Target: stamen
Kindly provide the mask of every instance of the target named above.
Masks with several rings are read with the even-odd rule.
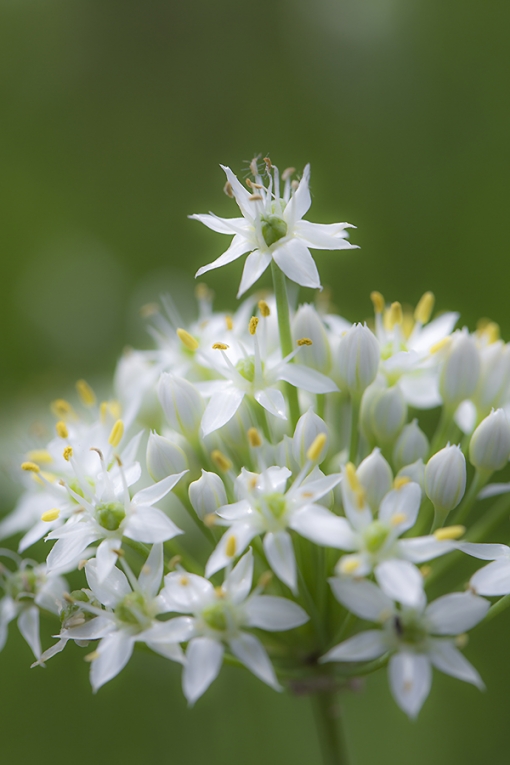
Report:
[[[434,536],[438,541],[449,540],[454,540],[458,539],[462,537],[466,531],[465,526],[459,525],[453,525],[455,526],[446,527],[438,529],[434,532]]]
[[[229,345],[222,343],[215,343],[212,345],[212,349],[217,350],[225,351],[225,350],[229,349]]]
[[[182,343],[188,350],[192,351],[196,351],[199,347],[199,343],[196,338],[192,336],[189,332],[182,328],[178,328],[176,331],[178,336]]]
[[[252,201],[259,201],[263,199],[263,197],[259,194],[253,194],[249,196],[249,200]]]
[[[223,190],[226,195],[231,198],[234,198],[234,195],[231,183],[228,181],[224,184]]]
[[[426,324],[430,319],[434,306],[435,298],[433,292],[427,291],[421,298],[416,307],[414,314],[414,319],[421,324]]]
[[[264,589],[269,586],[274,576],[272,571],[265,571],[260,577],[258,581],[258,585],[257,586],[262,589]]]
[[[403,513],[398,513],[391,517],[391,525],[393,526],[397,526],[399,525],[407,519],[407,516]]]
[[[461,634],[456,636],[454,639],[455,646],[460,649],[464,649],[467,645],[469,641],[469,637],[467,633],[463,633]]]
[[[96,402],[96,397],[91,387],[84,379],[81,379],[76,382],[76,389],[79,396],[83,404],[88,407],[94,406]]]
[[[256,317],[252,317],[249,322],[249,332],[252,336],[256,334],[257,328],[259,321],[260,320]]]
[[[68,419],[75,416],[74,410],[70,403],[63,399],[58,399],[52,402],[51,407],[52,412],[60,419]]]
[[[224,599],[226,594],[222,586],[217,586],[214,588],[216,596],[220,599]],[[234,556],[229,556],[232,557]]]
[[[262,316],[266,318],[266,317],[270,316],[270,310],[269,306],[265,300],[260,300],[258,303],[258,307],[260,312]]]
[[[186,576],[184,575],[179,578],[179,584],[184,587],[188,586],[190,582],[189,578]]]
[[[139,310],[139,313],[142,318],[149,318],[159,313],[160,307],[158,303],[154,302],[143,305]]]
[[[411,482],[411,478],[407,476],[397,476],[394,481],[393,485],[395,490],[399,490],[400,489],[404,486]]]
[[[85,661],[90,663],[98,659],[100,655],[99,651],[97,650],[96,650],[86,655],[84,658]]]
[[[124,425],[123,421],[119,419],[115,423],[111,431],[108,441],[115,449],[119,444],[122,439],[124,432]]]
[[[60,421],[56,423],[56,430],[57,434],[60,438],[64,439],[68,438],[68,430],[66,425],[64,421]]]
[[[227,557],[231,558],[235,557],[237,546],[236,536],[230,536],[227,541],[225,549],[225,553]]]
[[[302,346],[309,346],[313,345],[313,341],[310,338],[304,337],[297,340],[297,345],[301,347]]]
[[[392,330],[394,326],[402,323],[403,317],[403,313],[401,304],[397,301],[392,303],[389,309],[387,318],[390,330],[391,328]]]
[[[42,521],[47,522],[51,522],[57,519],[59,519],[58,518],[60,514],[60,510],[56,508],[47,511],[42,514],[41,519]]]
[[[204,520],[204,524],[205,524],[207,528],[211,528],[215,525],[217,521],[217,517],[215,513],[210,513],[205,515]]]
[[[39,473],[40,472],[40,468],[35,462],[28,461],[24,462],[23,462],[21,466],[22,470],[29,472]]]
[[[46,450],[42,449],[40,450],[33,450],[28,452],[27,456],[30,461],[37,463],[43,463],[50,464],[53,460],[52,455]]]
[[[262,440],[260,435],[258,431],[255,427],[250,427],[247,432],[248,439],[251,447],[256,448],[262,446]]]
[[[307,452],[306,456],[309,461],[314,462],[319,461],[320,458],[327,441],[327,435],[324,433],[319,433],[316,437],[309,448]]]
[[[227,315],[225,318],[225,320],[226,326],[228,331],[231,331],[233,328],[233,320],[231,316]]]
[[[175,569],[181,562],[182,558],[182,556],[178,555],[174,555],[170,560],[167,565],[168,569],[171,570]]]
[[[70,460],[73,455],[73,450],[71,446],[66,446],[63,452],[63,456],[66,461],[70,461]]]
[[[373,304],[375,313],[378,314],[382,314],[385,307],[385,303],[383,295],[377,291],[371,291],[370,298]]]
[[[218,468],[224,472],[227,472],[232,469],[233,464],[227,456],[222,453],[219,449],[214,449],[211,454],[211,458],[214,463]]]
[[[346,574],[352,574],[358,569],[360,564],[359,560],[351,558],[347,560],[342,560],[340,566],[341,571]]]
[[[432,570],[431,566],[429,565],[424,565],[419,568],[421,576],[425,579],[429,576]]]
[[[283,181],[285,182],[290,179],[290,178],[294,173],[296,169],[293,167],[288,167],[283,171],[281,176]]]

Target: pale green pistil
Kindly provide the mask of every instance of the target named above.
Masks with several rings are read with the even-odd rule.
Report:
[[[410,646],[417,647],[421,645],[428,637],[428,632],[421,620],[414,614],[402,614],[394,617],[394,628],[400,641]]]
[[[379,551],[386,541],[389,533],[389,529],[379,521],[376,520],[369,524],[367,528],[363,531],[363,536],[367,552],[374,554]]]
[[[151,617],[147,610],[146,602],[142,594],[137,592],[132,592],[125,596],[115,609],[115,615],[120,621],[126,624],[138,627],[142,629],[146,628],[151,623]]]
[[[286,508],[286,503],[285,496],[279,493],[273,493],[264,497],[265,502],[268,508],[274,517],[278,519],[282,517],[285,512]]]
[[[236,365],[236,369],[241,375],[241,376],[249,382],[253,382],[255,375],[255,364],[254,357],[248,357],[239,360]]]
[[[227,628],[227,621],[225,611],[225,605],[222,603],[218,603],[204,610],[202,616],[207,625],[216,631],[225,632]]]
[[[97,519],[99,524],[105,529],[109,531],[117,531],[126,515],[124,505],[118,502],[110,502],[98,506],[97,511]]]
[[[287,229],[288,231],[287,223],[278,215],[271,214],[261,219],[261,225],[262,233],[265,243],[269,247],[287,235]]]
[[[25,569],[14,574],[8,579],[6,586],[7,593],[14,599],[20,601],[28,599],[32,601],[36,592],[37,580],[37,576],[33,570],[29,569]]]

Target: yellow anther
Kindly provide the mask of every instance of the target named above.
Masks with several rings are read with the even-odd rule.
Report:
[[[116,400],[112,400],[108,402],[108,408],[109,412],[114,420],[118,420],[121,416],[122,410],[121,404]]]
[[[429,576],[432,570],[431,566],[429,565],[424,565],[419,568],[419,569],[421,576],[425,579]]]
[[[342,573],[349,574],[353,574],[359,567],[360,563],[358,559],[352,558],[347,558],[349,559],[342,560],[340,564],[340,568]]]
[[[252,201],[260,201],[264,198],[259,194],[252,194],[249,196],[249,200]]]
[[[90,663],[98,659],[100,655],[99,651],[96,650],[86,655],[84,658],[85,661]]]
[[[92,388],[84,379],[81,379],[76,382],[76,389],[79,396],[83,404],[88,407],[94,406],[96,402],[96,397]]]
[[[265,571],[260,577],[258,581],[258,586],[263,589],[264,589],[269,586],[273,578],[273,572],[271,571]]]
[[[310,338],[304,337],[297,340],[297,345],[300,346],[310,346],[314,343],[313,342]]]
[[[41,517],[41,520],[45,522],[51,522],[57,519],[59,519],[58,518],[60,514],[60,510],[56,508],[53,508],[43,513]]]
[[[282,180],[284,182],[288,180],[294,173],[296,169],[293,167],[287,167],[283,172],[281,176]]]
[[[357,492],[362,491],[362,487],[359,481],[354,464],[352,462],[348,462],[345,467],[345,471],[348,482],[350,487],[352,491]]]
[[[122,439],[124,432],[124,425],[123,421],[119,419],[115,423],[112,428],[108,441],[115,449],[119,444]]]
[[[375,313],[378,314],[382,314],[385,307],[385,303],[383,295],[379,291],[374,291],[370,293],[370,298],[373,304]]]
[[[393,526],[397,526],[406,521],[407,517],[404,513],[397,513],[391,517],[391,525]]]
[[[214,463],[218,468],[224,472],[228,472],[232,467],[232,463],[229,458],[225,455],[220,451],[220,450],[216,449],[211,452],[211,458]]]
[[[236,555],[237,543],[235,536],[230,536],[227,541],[225,548],[225,553],[227,557],[232,558]]]
[[[160,308],[158,303],[152,302],[153,303],[148,303],[139,308],[139,313],[142,318],[149,318],[155,314],[159,313]]]
[[[234,198],[234,195],[231,183],[227,181],[224,186],[223,189],[224,193],[231,198]]]
[[[225,318],[226,327],[228,331],[232,331],[233,327],[233,320],[231,316],[230,315],[226,315]]]
[[[397,302],[392,303],[388,311],[387,321],[391,330],[395,325],[401,324],[403,320],[403,313],[401,304],[397,300]]]
[[[495,322],[489,322],[485,328],[484,333],[487,339],[489,344],[497,342],[500,338],[500,329],[499,325]]]
[[[461,538],[464,534],[466,530],[465,526],[459,525],[453,525],[455,526],[446,527],[438,529],[434,531],[434,535],[436,539],[440,541],[447,540],[455,540]]]
[[[457,636],[456,636],[454,640],[456,647],[460,649],[464,649],[467,645],[469,641],[469,637],[467,633],[463,633]]]
[[[107,421],[106,420],[108,412],[108,402],[104,401],[100,403],[100,419],[103,424]]]
[[[251,447],[256,448],[262,446],[262,440],[259,431],[254,427],[250,427],[247,432],[248,439]]]
[[[35,462],[29,461],[25,461],[27,462],[23,462],[21,466],[22,470],[29,472],[39,473],[40,472],[40,468]]]
[[[419,301],[414,312],[414,317],[416,321],[422,324],[426,324],[430,319],[434,306],[435,298],[433,293],[429,291],[426,291]]]
[[[184,575],[182,575],[179,579],[179,584],[184,587],[188,586],[190,583],[188,576]]]
[[[215,513],[208,513],[210,514],[206,514],[203,520],[207,528],[211,528],[215,525],[217,521],[217,517]]]
[[[63,456],[66,461],[69,461],[73,455],[73,450],[71,446],[66,446],[63,452]]]
[[[255,490],[257,486],[258,480],[256,476],[252,476],[250,479],[248,484],[251,491],[253,491]]]
[[[58,399],[52,402],[51,407],[52,412],[60,419],[65,420],[75,417],[75,414],[73,408],[70,403],[63,399]]]
[[[270,310],[269,306],[265,300],[260,300],[258,303],[258,307],[260,312],[263,317],[267,317],[270,316]]]
[[[450,337],[445,337],[447,338],[444,338],[438,342],[431,346],[430,351],[431,354],[435,354],[439,352],[445,348],[450,344]]]
[[[27,453],[27,458],[31,461],[37,463],[50,464],[53,460],[51,454],[46,450],[42,449],[40,450],[33,450]]]
[[[220,599],[224,599],[226,594],[222,586],[217,586],[214,588],[216,596]]]
[[[204,301],[208,300],[209,301],[213,299],[214,295],[213,291],[204,283],[198,283],[195,288],[195,295],[198,301]]]
[[[312,462],[315,462],[319,460],[321,456],[327,441],[327,435],[324,433],[319,433],[315,438],[308,450],[306,454],[307,459]]]
[[[228,349],[230,347],[226,344],[222,343],[216,343],[212,345],[212,349],[217,350],[221,350],[223,351]]]
[[[255,335],[259,321],[260,320],[256,317],[252,317],[249,322],[249,327],[248,325],[249,332],[251,335]]]
[[[61,420],[56,423],[56,430],[57,434],[60,438],[64,439],[68,438],[68,429],[65,423]]]
[[[112,552],[113,552],[120,558],[124,557],[125,555],[125,551],[120,548],[112,548]],[[150,573],[150,567],[148,566],[144,566],[143,569],[147,569],[149,570],[144,572],[146,573]]]
[[[407,476],[397,476],[394,481],[393,488],[397,490],[399,489],[411,482],[411,478]]]
[[[183,328],[178,328],[176,331],[179,338],[183,344],[187,349],[191,351],[196,351],[199,347],[199,341]]]

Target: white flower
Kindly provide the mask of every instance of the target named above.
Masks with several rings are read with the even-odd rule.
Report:
[[[477,594],[489,596],[502,596],[510,593],[510,547],[502,544],[459,542],[456,547],[467,554],[479,559],[492,562],[478,570],[471,578],[469,585],[471,590]]]
[[[114,566],[105,579],[100,579],[97,560],[89,561],[86,566],[87,581],[93,596],[106,610],[101,609],[80,599],[76,605],[87,614],[96,615],[91,619],[82,619],[82,624],[62,629],[59,642],[41,657],[43,661],[63,649],[70,639],[80,643],[99,639],[98,648],[88,657],[91,662],[90,679],[94,692],[120,672],[130,659],[136,642],[143,642],[153,650],[166,658],[183,663],[184,657],[178,641],[171,639],[164,626],[169,622],[158,621],[156,617],[168,610],[164,598],[157,595],[160,589],[163,573],[163,545],[155,543],[137,580],[131,575],[131,584],[123,572]]]
[[[189,485],[189,497],[192,507],[202,521],[207,515],[214,514],[221,506],[226,505],[228,501],[224,484],[221,478],[216,474],[202,469],[202,474],[200,478]]]
[[[451,335],[451,339],[440,352],[442,362],[439,379],[439,389],[444,405],[453,410],[463,401],[469,398],[475,393],[481,373],[481,355],[474,338],[465,330],[458,330]]]
[[[210,270],[221,267],[248,253],[238,294],[238,298],[255,283],[273,260],[289,279],[305,287],[320,288],[320,278],[309,248],[330,250],[351,249],[356,246],[346,242],[348,223],[316,224],[301,220],[311,205],[309,186],[310,168],[307,164],[297,189],[291,194],[290,174],[286,178],[282,197],[278,169],[268,163],[269,186],[265,187],[257,169],[254,174],[256,183],[251,185],[254,194],[247,191],[228,167],[222,166],[232,193],[242,213],[240,218],[224,219],[211,214],[190,216],[218,233],[235,235],[227,251],[213,262],[199,269],[196,276],[200,276]]]
[[[284,467],[270,467],[259,474],[251,473],[243,469],[236,482],[237,502],[218,509],[219,524],[230,527],[209,559],[206,568],[206,576],[210,576],[227,565],[244,550],[253,538],[259,534],[264,534],[263,546],[269,564],[275,573],[293,592],[297,592],[297,579],[296,562],[291,537],[287,529],[292,529],[302,536],[322,546],[338,547],[337,539],[342,539],[346,520],[336,516],[317,502],[335,487],[342,477],[338,474],[323,476],[316,467],[305,482],[298,478],[286,492],[286,485],[292,471]]]
[[[485,616],[489,607],[489,602],[471,593],[454,593],[439,598],[427,606],[425,600],[413,607],[397,607],[392,596],[369,581],[336,580],[331,582],[335,596],[344,606],[363,619],[382,624],[382,629],[370,630],[360,633],[331,649],[320,661],[356,662],[373,660],[388,654],[392,655],[389,661],[389,680],[392,693],[398,705],[411,718],[416,717],[429,693],[431,684],[431,667],[483,689],[484,685],[478,673],[458,650],[452,637],[465,632],[480,622]]]
[[[190,705],[194,704],[218,675],[222,664],[225,647],[257,677],[276,690],[281,690],[272,665],[261,642],[242,628],[256,628],[268,631],[282,631],[292,629],[305,623],[309,617],[300,606],[284,598],[261,595],[258,588],[250,595],[253,573],[253,557],[250,549],[227,575],[222,586],[216,588],[205,578],[184,572],[169,573],[165,578],[165,585],[160,597],[165,602],[166,610],[184,614],[192,614],[192,617],[180,617],[164,622],[161,634],[167,633],[181,642],[188,642],[183,675],[183,691]]]
[[[164,512],[152,506],[171,491],[186,471],[166,478],[153,485],[138,491],[131,497],[123,470],[113,479],[107,471],[101,453],[98,456],[104,467],[95,489],[80,482],[80,495],[68,483],[65,488],[78,504],[78,511],[63,525],[48,534],[47,539],[57,539],[46,560],[50,570],[60,568],[77,559],[88,546],[101,540],[96,552],[99,579],[104,580],[114,567],[118,557],[117,552],[121,547],[124,536],[135,541],[152,544],[168,540],[182,532]]]
[[[39,610],[43,609],[57,615],[68,585],[59,574],[49,574],[45,565],[38,565],[34,566],[32,562],[21,559],[12,552],[5,550],[1,554],[16,561],[18,567],[16,571],[12,572],[4,566],[0,564],[0,585],[5,592],[5,596],[0,601],[0,651],[4,647],[7,637],[9,623],[17,618],[18,628],[37,660],[41,659],[41,647],[39,633]]]

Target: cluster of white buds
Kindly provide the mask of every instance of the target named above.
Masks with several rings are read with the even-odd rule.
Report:
[[[77,403],[54,401],[52,430],[20,458],[23,492],[14,510],[0,522],[0,538],[18,537],[20,555],[44,537],[48,542],[47,561],[37,565],[5,550],[0,569],[0,649],[14,618],[40,665],[71,642],[92,646],[87,655],[95,691],[122,670],[139,642],[183,667],[183,691],[192,705],[218,675],[225,656],[235,659],[275,690],[292,689],[299,681],[311,694],[341,688],[347,678],[389,665],[391,694],[410,717],[417,715],[430,689],[432,667],[482,688],[480,676],[460,652],[457,637],[506,606],[510,588],[510,549],[487,538],[510,513],[510,483],[491,481],[510,459],[510,353],[493,322],[483,322],[475,332],[456,328],[458,313],[444,312],[433,318],[434,297],[427,291],[413,312],[372,292],[374,316],[355,325],[328,310],[327,301],[289,305],[286,279],[318,290],[321,281],[309,249],[348,250],[347,223],[314,224],[302,219],[311,205],[308,166],[298,182],[267,160],[251,162],[252,177],[243,185],[227,167],[227,194],[235,199],[241,214],[229,220],[211,214],[191,216],[217,232],[234,236],[227,251],[198,274],[247,255],[239,293],[244,294],[271,265],[274,292],[250,294],[233,313],[214,312],[210,290],[199,284],[197,320],[186,325],[167,296],[145,311],[156,346],[149,351],[130,351],[118,363],[112,399],[100,402],[84,380],[77,383]],[[472,575],[465,592],[445,593],[428,604],[427,591],[459,557],[459,551],[486,564]],[[61,614],[59,641],[42,650],[39,641],[39,610]],[[83,587],[70,592],[62,574],[81,571]],[[479,501],[501,494],[492,507]]]

